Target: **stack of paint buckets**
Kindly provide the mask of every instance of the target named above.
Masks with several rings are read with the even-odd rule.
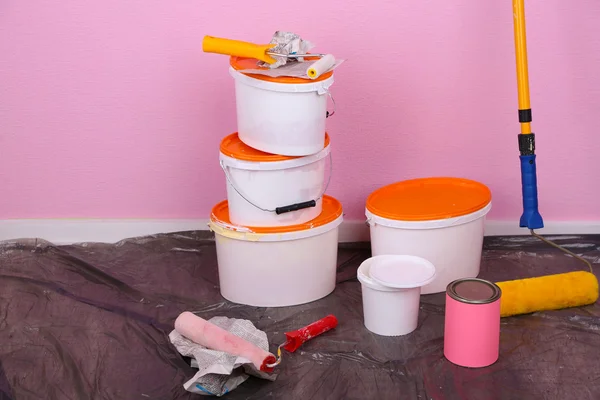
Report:
[[[342,207],[339,201],[325,194],[330,181],[332,172],[330,138],[326,131],[326,118],[333,114],[327,111],[330,87],[333,83],[333,71],[311,80],[287,77],[274,78],[263,75],[243,73],[243,69],[256,68],[256,59],[230,57],[230,73],[235,82],[236,108],[238,131],[223,138],[220,147],[220,161],[227,187],[227,200],[219,203],[212,210],[210,227],[215,233],[220,288],[222,296],[235,303],[265,307],[288,306],[310,302],[326,296],[335,289],[337,260],[338,228],[342,221]]]

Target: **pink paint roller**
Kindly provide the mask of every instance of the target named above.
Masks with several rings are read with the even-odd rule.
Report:
[[[182,312],[175,321],[175,329],[178,333],[192,341],[212,350],[222,351],[234,355],[243,357],[251,361],[257,369],[266,372],[272,372],[273,368],[266,365],[277,361],[274,355],[243,339],[189,312]]]
[[[273,368],[281,362],[281,347],[291,352],[296,350],[305,342],[336,327],[338,322],[335,316],[330,315],[305,327],[295,331],[285,333],[287,340],[278,347],[278,359],[274,355],[215,325],[189,312],[182,312],[175,321],[175,330],[183,336],[207,348],[243,357],[251,361],[257,369],[268,373],[273,372]]]

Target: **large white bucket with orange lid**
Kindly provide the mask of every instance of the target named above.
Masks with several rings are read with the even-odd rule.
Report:
[[[265,153],[250,147],[240,141],[237,133],[223,138],[220,148],[220,164],[225,174],[227,185],[227,199],[229,203],[229,217],[231,222],[236,225],[261,227],[286,226],[304,223],[316,218],[322,212],[322,199],[331,178],[331,157],[329,162],[328,181],[324,183],[327,157],[331,155],[329,137],[325,137],[325,143],[321,143],[321,151],[313,155],[302,157],[281,156]]]
[[[289,306],[307,303],[325,297],[335,289],[337,264],[338,234],[339,227],[343,219],[341,202],[329,196],[323,198],[323,213],[308,223],[285,227],[241,227],[232,225],[228,218],[228,206],[226,200],[213,207],[209,226],[215,234],[220,290],[222,296],[231,302],[260,307],[274,307]]]
[[[291,156],[304,156],[319,152],[322,148],[326,130],[326,118],[336,112],[327,113],[327,99],[331,96],[329,89],[334,82],[333,71],[323,75],[314,80],[289,77],[280,77],[274,78],[262,75],[237,72],[241,69],[258,68],[254,59],[231,57],[230,72],[235,81],[237,124],[240,139],[249,146],[268,153]]]
[[[465,179],[440,177],[409,180],[395,183],[381,188],[371,193],[366,202],[366,215],[370,228],[372,255],[415,255],[426,259],[436,266],[436,278],[422,288],[422,294],[427,294],[444,292],[448,284],[456,279],[474,277],[479,275],[484,234],[485,217],[491,208],[491,192],[484,184]]]

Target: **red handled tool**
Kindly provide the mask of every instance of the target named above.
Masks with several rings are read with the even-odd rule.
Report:
[[[290,352],[295,352],[303,343],[336,327],[338,323],[337,318],[333,315],[329,315],[300,329],[290,332],[286,332],[285,334],[287,341],[278,346],[276,362],[265,365],[269,368],[272,368],[280,364],[282,356],[281,347]]]

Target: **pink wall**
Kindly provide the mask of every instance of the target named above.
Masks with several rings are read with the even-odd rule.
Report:
[[[329,193],[342,199],[349,219],[362,219],[365,197],[376,187],[402,179],[431,175],[454,175],[470,177],[490,185],[494,195],[493,219],[518,219],[521,210],[517,137],[516,90],[510,1],[443,0],[354,2],[330,0],[314,9],[272,0],[256,2],[184,0],[172,1],[128,0],[31,2],[8,0],[0,2],[0,185],[0,218],[104,217],[109,218],[207,218],[212,205],[224,197],[224,179],[218,166],[218,146],[221,138],[235,129],[233,86],[227,71],[227,57],[201,53],[201,39],[206,34],[266,43],[275,30],[292,30],[317,43],[318,49],[349,59],[336,74],[334,89],[339,111],[330,121],[336,173]],[[568,2],[535,0],[527,3],[532,103],[537,144],[541,210],[547,220],[600,219],[600,157],[600,2],[593,0]]]

